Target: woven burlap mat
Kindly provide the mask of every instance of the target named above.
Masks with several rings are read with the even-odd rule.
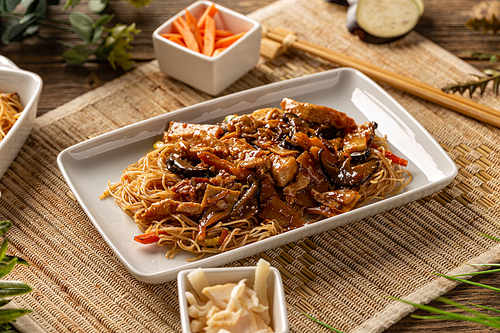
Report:
[[[498,198],[500,189],[499,130],[391,88],[384,86],[438,141],[459,166],[459,174],[449,186],[432,196],[261,254],[283,273],[291,332],[328,332],[301,313],[306,312],[345,332],[381,332],[414,309],[383,297],[389,295],[425,303],[453,288],[456,284],[429,273],[467,272],[473,268],[464,262],[490,263],[499,261],[500,247],[494,242],[481,236],[477,232],[498,236],[500,232]],[[15,161],[0,182],[0,218],[10,219],[14,224],[8,235],[11,252],[28,260],[31,266],[16,268],[8,278],[27,282],[34,290],[29,294],[16,297],[14,306],[32,309],[33,313],[19,320],[18,328],[26,332],[180,332],[176,282],[155,285],[139,282],[125,269],[101,237],[72,195],[56,165],[56,156],[65,148],[89,138],[138,121],[212,98],[165,76],[153,61],[37,119],[35,128]],[[271,27],[282,26],[298,32],[302,38],[441,88],[454,80],[471,79],[476,71],[416,33],[390,45],[367,45],[345,30],[345,10],[321,0],[284,0],[250,15]],[[303,53],[293,51],[272,62],[261,60],[255,68],[227,90],[226,94],[277,81],[335,68],[332,64]],[[473,98],[493,108],[500,109],[500,102],[491,95]],[[230,264],[234,266],[254,265],[259,255]]]

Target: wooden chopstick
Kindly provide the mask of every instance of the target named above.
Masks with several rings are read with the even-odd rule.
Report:
[[[312,54],[333,62],[341,66],[355,68],[369,77],[373,79],[387,84],[393,87],[434,103],[448,108],[462,114],[500,128],[500,111],[485,106],[468,99],[455,95],[446,93],[438,88],[434,87],[410,78],[378,67],[335,51],[320,46],[294,37],[289,47]],[[278,30],[265,30],[265,36],[282,44],[287,36],[283,34]]]

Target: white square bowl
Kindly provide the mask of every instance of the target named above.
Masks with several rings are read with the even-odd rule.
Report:
[[[268,297],[271,320],[270,327],[277,333],[289,333],[289,327],[286,304],[285,296],[282,279],[279,270],[271,266],[268,278]],[[203,268],[202,270],[208,281],[211,286],[220,284],[233,283],[237,283],[242,279],[247,279],[246,285],[250,287],[254,285],[256,266],[243,267],[215,268]],[[185,292],[194,290],[187,277],[189,273],[196,269],[182,270],[177,275],[179,303],[182,331],[184,333],[192,333],[190,326],[190,321],[188,313],[188,304],[185,296]]]
[[[43,85],[42,80],[38,75],[31,72],[19,69],[12,61],[0,55],[0,91],[6,93],[17,92],[20,97],[24,109],[18,119],[2,141],[0,141],[0,179],[13,162],[32,130],[37,113],[38,103]]]
[[[211,57],[198,53],[164,38],[160,34],[176,32],[173,23],[179,16],[185,17],[185,11],[181,11],[163,24],[154,31],[152,37],[155,51],[161,70],[169,76],[204,92],[210,95],[217,95],[253,68],[259,59],[260,50],[261,28],[260,23],[236,12],[219,5],[215,4],[218,10],[214,17],[217,29],[228,30],[235,34],[246,32],[241,38],[218,55]],[[214,3],[208,1],[198,1],[187,7],[190,13],[198,19],[207,8]]]

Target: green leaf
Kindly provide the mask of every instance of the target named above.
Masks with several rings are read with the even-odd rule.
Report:
[[[24,8],[28,8],[35,0],[21,0],[21,4]]]
[[[29,21],[23,22],[15,22],[17,23],[11,25],[6,28],[2,35],[2,42],[7,45],[7,44],[20,38],[23,36],[27,28],[32,24],[34,24],[37,20],[36,16],[33,14],[29,14],[24,17],[25,18],[29,19]]]
[[[13,259],[1,266],[0,267],[0,278],[2,278],[9,274],[15,266],[17,262],[17,258],[13,258]]]
[[[91,12],[98,14],[102,13],[106,10],[108,6],[108,2],[104,0],[90,0],[88,4],[88,7]]]
[[[0,309],[0,323],[8,323],[14,321],[18,318],[22,316],[31,312],[32,312],[32,310],[24,309]]]
[[[500,310],[493,308],[480,305],[472,303],[468,303],[470,304],[477,307],[489,310],[500,313]]]
[[[0,248],[0,261],[2,261],[3,260],[5,256],[7,251],[8,241],[7,239],[4,239]]]
[[[500,22],[494,14],[493,14],[490,21],[484,17],[480,19],[475,18],[473,19],[469,19],[466,24],[466,26],[474,30],[483,30],[485,34],[486,33],[490,31],[491,31],[493,35],[498,31],[500,30]]]
[[[475,272],[461,274],[453,275],[451,276],[455,277],[463,276],[478,275],[487,274],[495,272],[500,272],[500,269],[492,269],[490,270],[481,271]]]
[[[455,278],[455,277],[437,273],[432,273],[434,274],[452,280],[469,284],[481,287],[487,289],[493,290],[499,292],[500,292],[500,288],[493,287],[491,286],[478,283],[471,281],[458,278]]]
[[[26,13],[27,14],[34,14],[41,22],[45,16],[47,8],[47,0],[34,0],[28,7]]]
[[[404,303],[417,307],[419,309],[438,314],[442,315],[444,317],[438,316],[433,316],[430,318],[437,319],[444,319],[463,320],[468,321],[475,322],[491,327],[500,328],[500,323],[496,323],[495,321],[490,321],[484,318],[480,317],[462,315],[447,311],[427,305],[424,305],[407,301],[406,300],[394,297],[388,297],[391,299],[397,300]],[[411,317],[417,318],[421,318],[421,317],[413,315]],[[438,298],[438,300],[442,300],[444,298]],[[429,317],[427,316],[423,318]]]
[[[0,263],[1,265],[5,264],[9,262],[13,259],[16,258],[17,260],[17,264],[21,264],[24,265],[29,266],[29,263],[25,260],[19,257],[8,255],[6,255],[2,260]]]
[[[9,230],[12,225],[12,223],[10,221],[6,220],[2,221],[0,221],[0,236],[2,236]]]
[[[8,302],[9,304],[11,300],[9,299],[0,299],[0,307],[2,307],[8,304]]]
[[[67,51],[63,54],[63,58],[66,62],[67,64],[72,65],[81,65],[85,63],[88,59],[88,57],[94,53],[94,51],[89,49],[87,49],[83,46],[78,46],[74,48]]]
[[[339,330],[338,330],[327,324],[309,315],[301,311],[304,315],[316,322],[323,326],[328,328],[333,331],[339,333],[344,333]]]
[[[28,293],[32,291],[31,287],[25,283],[18,281],[0,281],[0,297],[4,298],[9,297],[20,295]]]
[[[87,43],[91,43],[93,32],[93,22],[91,18],[87,15],[83,13],[79,12],[74,12],[69,15],[69,19],[72,26],[75,30],[75,33]]]
[[[500,242],[500,238],[497,238],[486,234],[480,233],[476,233],[487,238],[491,239],[495,241]],[[496,73],[494,71],[490,74],[487,75],[494,75],[500,73],[500,72]]]
[[[143,8],[144,7],[150,3],[150,0],[128,0],[130,4],[134,6],[135,7],[139,8]]]
[[[499,89],[500,81],[500,72],[495,71],[491,72],[490,70],[491,75],[486,77],[482,77],[475,81],[470,81],[463,83],[455,84],[444,87],[442,90],[447,93],[452,91],[453,93],[458,92],[462,95],[468,90],[470,97],[478,88],[483,96],[485,89],[489,82],[493,82],[493,91],[497,97]],[[488,237],[493,239],[493,237]]]
[[[37,25],[33,25],[28,27],[27,28],[24,33],[23,36],[27,36],[34,35],[39,30],[39,26]]]
[[[103,15],[94,23],[94,27],[100,27],[104,25],[110,21],[114,18],[114,13],[113,15],[109,15],[105,14],[107,15]]]
[[[108,57],[110,53],[113,49],[113,45],[109,46],[107,46],[105,45],[105,41],[103,41],[103,42],[97,49],[94,53],[97,59],[103,61],[107,60]]]
[[[11,13],[17,6],[20,2],[22,0],[0,0],[0,9],[2,13]]]
[[[63,9],[64,10],[70,7],[70,5],[72,9],[73,8],[79,4],[81,0],[67,0],[67,1]]]

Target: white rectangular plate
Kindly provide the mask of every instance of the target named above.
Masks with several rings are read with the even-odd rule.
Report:
[[[440,146],[421,125],[386,92],[362,73],[348,68],[341,68],[255,88],[205,102],[121,128],[65,149],[58,155],[58,165],[69,186],[99,232],[130,272],[140,280],[151,283],[163,283],[174,279],[180,270],[201,267],[216,267],[285,244],[370,216],[429,195],[446,186],[457,175],[457,167]],[[174,259],[168,259],[164,256],[168,248],[141,244],[133,240],[134,236],[141,233],[132,219],[119,208],[112,197],[99,201],[99,197],[106,188],[108,180],[115,182],[119,179],[124,168],[135,162],[151,148],[154,142],[160,139],[167,123],[172,120],[196,123],[213,123],[219,121],[229,114],[242,114],[266,107],[278,107],[284,96],[300,101],[332,107],[346,113],[358,123],[374,121],[378,124],[377,135],[386,135],[395,154],[409,160],[408,169],[414,178],[405,191],[384,200],[372,203],[338,216],[320,221],[232,251],[215,255],[190,263],[185,261],[192,255],[180,252]]]

